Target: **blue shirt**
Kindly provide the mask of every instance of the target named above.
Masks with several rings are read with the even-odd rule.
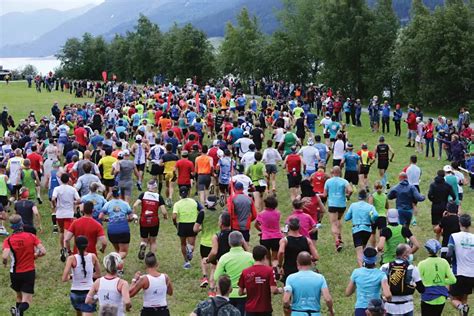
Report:
[[[94,193],[90,193],[81,197],[81,203],[83,204],[89,201],[90,201],[94,204],[93,211],[93,218],[97,220],[98,220],[99,216],[100,213],[107,201],[101,194]]]
[[[353,152],[346,152],[343,157],[345,162],[345,167],[346,171],[357,171],[358,161],[360,160],[360,156]]]
[[[197,113],[196,113],[192,111],[191,111],[187,113],[186,116],[188,124],[193,124],[194,121],[197,116]]]
[[[308,127],[314,127],[315,125],[316,118],[316,114],[312,113],[313,112],[308,112],[306,118]]]
[[[244,133],[243,129],[239,127],[234,127],[229,133],[229,134],[231,137],[231,143],[233,144],[239,139],[243,137],[243,133]]]
[[[390,117],[390,106],[383,106],[382,109],[382,117]]]
[[[327,146],[325,144],[319,143],[317,143],[313,146],[319,151],[320,159],[321,161],[326,162],[327,154]]]
[[[299,271],[299,272],[292,274],[287,278],[284,290],[292,294],[292,316],[308,316],[308,313],[304,312],[296,312],[298,311],[313,310],[319,312],[315,313],[311,313],[311,316],[317,316],[321,315],[320,311],[321,307],[320,304],[321,290],[327,288],[326,280],[323,275],[312,271]]]
[[[337,207],[346,208],[346,186],[350,184],[348,181],[340,177],[334,177],[327,180],[324,187],[328,195],[328,207]]]
[[[340,127],[340,124],[337,122],[334,121],[329,124],[328,124],[327,128],[329,132],[330,136],[331,139],[335,139],[338,131],[339,131]]]
[[[355,308],[367,308],[370,300],[375,299],[380,299],[381,285],[382,280],[388,279],[385,273],[378,269],[370,269],[363,267],[354,270],[351,276],[351,280],[356,286],[356,301]]]
[[[91,136],[90,143],[96,150],[97,146],[98,143],[103,141],[104,139],[104,137],[100,135],[96,135],[92,137]]]
[[[128,222],[128,215],[132,213],[130,206],[125,201],[114,199],[105,204],[102,209],[101,213],[103,213],[109,217],[108,232],[110,234],[130,233]]]
[[[363,231],[372,232],[371,224],[375,222],[378,217],[378,214],[374,206],[364,201],[359,201],[351,204],[348,211],[345,216],[345,221],[352,220],[353,227],[352,228],[352,233],[354,234],[358,232]]]

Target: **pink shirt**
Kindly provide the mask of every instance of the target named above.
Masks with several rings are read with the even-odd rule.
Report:
[[[280,230],[280,215],[281,215],[279,211],[275,209],[265,209],[257,215],[256,219],[260,224],[262,235],[261,239],[263,240],[274,239],[278,239],[282,238],[282,234]]]
[[[287,218],[286,223],[288,223],[291,218],[298,218],[300,223],[300,227],[299,232],[302,236],[309,237],[309,233],[316,224],[316,223],[311,216],[305,213],[300,209],[295,209],[292,214]]]

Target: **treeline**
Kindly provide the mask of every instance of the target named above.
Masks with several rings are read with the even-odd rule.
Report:
[[[215,52],[203,33],[189,25],[182,28],[176,26],[164,34],[144,16],[140,17],[135,31],[117,37],[109,44],[101,37],[93,37],[87,34],[81,40],[69,39],[59,55],[66,75],[76,78],[99,78],[102,70],[112,72],[122,79],[131,79],[134,75],[141,83],[159,73],[171,80],[177,78],[180,82],[195,76],[200,82],[230,73],[237,75],[244,80],[252,78],[257,80],[263,77],[300,83],[321,83],[355,97],[367,97],[388,90],[397,101],[437,106],[441,105],[458,106],[474,98],[474,0],[446,0],[444,6],[431,11],[424,5],[422,0],[413,0],[410,23],[402,28],[393,9],[391,0],[379,0],[371,10],[365,0],[283,0],[283,9],[277,13],[281,28],[270,36],[262,32],[257,18],[244,9],[238,15],[236,25],[227,24],[224,40],[219,50]]]

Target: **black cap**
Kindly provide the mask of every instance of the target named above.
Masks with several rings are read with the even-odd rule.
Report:
[[[447,204],[446,209],[449,213],[458,213],[459,208],[457,204],[453,201],[449,201]]]
[[[383,301],[380,299],[371,299],[368,304],[367,309],[368,310],[372,312],[377,312],[382,313],[384,312],[384,308]]]
[[[112,193],[113,197],[119,197],[120,195],[120,188],[116,186],[114,188],[113,186]]]
[[[189,188],[186,186],[180,186],[179,191],[180,196],[187,196],[189,192]]]

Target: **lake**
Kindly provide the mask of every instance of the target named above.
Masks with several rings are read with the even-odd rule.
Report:
[[[60,66],[60,61],[53,56],[47,57],[36,57],[14,58],[4,58],[0,57],[0,66],[3,66],[3,69],[13,70],[18,69],[22,69],[26,65],[30,64],[36,67],[41,74],[46,74],[50,71],[54,71],[54,69]]]

